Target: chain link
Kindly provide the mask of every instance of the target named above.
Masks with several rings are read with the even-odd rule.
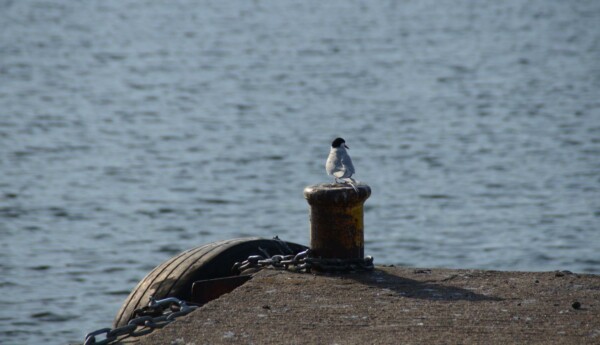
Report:
[[[374,269],[373,261],[373,257],[367,256],[362,259],[347,259],[325,258],[315,258],[310,256],[312,250],[308,249],[294,255],[274,255],[268,258],[258,255],[251,255],[244,261],[234,263],[232,270],[237,274],[249,269],[259,269],[267,267],[272,267],[278,269],[283,269],[298,272],[311,272],[312,268],[322,271],[334,272],[365,270],[368,271]]]
[[[186,315],[195,310],[198,306],[188,306],[186,302],[174,297],[156,300],[152,296],[148,305],[134,311],[134,318],[129,321],[127,325],[115,328],[103,328],[87,334],[83,345],[102,345],[113,344],[129,336],[138,337],[150,333],[155,329],[162,328],[181,316]],[[311,249],[296,254],[286,255],[276,255],[270,256],[266,251],[260,250],[266,255],[251,255],[244,261],[234,263],[232,270],[235,274],[239,274],[246,270],[270,267],[277,269],[283,269],[298,272],[311,272],[312,269],[330,272],[369,271],[374,269],[373,257],[369,256],[359,259],[315,258],[311,256]],[[275,237],[289,252],[293,252],[285,242]],[[105,339],[97,341],[95,337],[104,335]],[[166,311],[169,307],[171,311]]]
[[[186,315],[195,310],[197,307],[188,305],[183,301],[173,297],[157,300],[151,297],[148,306],[135,310],[133,315],[142,315],[130,320],[127,325],[115,328],[105,328],[99,329],[86,335],[84,345],[101,345],[112,344],[128,336],[138,337],[149,333],[158,328],[162,328],[176,319],[181,316]],[[98,341],[95,338],[100,335],[104,335],[105,339]],[[167,307],[172,310],[166,311]]]

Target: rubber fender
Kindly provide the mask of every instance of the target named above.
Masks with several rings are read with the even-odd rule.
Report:
[[[148,304],[150,297],[161,299],[169,297],[176,297],[182,300],[189,300],[191,295],[191,287],[195,281],[207,279],[220,278],[235,275],[231,270],[234,263],[245,260],[251,255],[274,255],[281,254],[285,255],[295,254],[308,248],[306,246],[274,239],[256,238],[241,238],[225,240],[211,243],[196,247],[183,252],[164,262],[155,268],[143,278],[131,292],[122,305],[113,322],[113,327],[120,327],[126,325],[134,316],[134,311]]]

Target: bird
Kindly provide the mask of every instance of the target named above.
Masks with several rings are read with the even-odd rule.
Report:
[[[349,148],[346,144],[343,138],[338,137],[332,142],[329,154],[325,166],[327,174],[333,176],[335,183],[339,183],[342,182],[350,184],[355,191],[359,192],[355,185],[355,180],[351,178],[355,171],[351,158],[347,151]]]

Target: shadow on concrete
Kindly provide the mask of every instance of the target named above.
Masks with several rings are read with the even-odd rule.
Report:
[[[443,285],[429,281],[419,281],[394,275],[378,269],[373,270],[375,271],[351,275],[350,278],[360,283],[377,288],[390,290],[390,293],[396,294],[402,297],[431,300],[450,301],[466,300],[469,301],[500,301],[504,299],[500,298],[478,294],[466,289],[450,286]]]

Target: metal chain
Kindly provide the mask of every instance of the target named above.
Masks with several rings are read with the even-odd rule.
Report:
[[[115,328],[105,328],[99,329],[86,335],[84,345],[101,345],[112,344],[118,341],[122,340],[123,336],[129,336],[138,337],[149,333],[158,328],[162,328],[176,319],[181,316],[186,315],[195,310],[197,307],[188,305],[183,301],[173,297],[157,300],[151,297],[148,306],[135,310],[133,315],[143,315],[130,320],[127,325]],[[104,335],[105,339],[98,341],[95,338],[100,335]],[[164,311],[169,307],[172,311]],[[143,328],[137,331],[138,327]]]
[[[129,336],[138,337],[150,333],[155,329],[162,328],[181,316],[186,315],[195,310],[198,306],[188,306],[186,302],[174,297],[156,300],[152,296],[148,305],[134,311],[135,318],[131,319],[127,325],[115,328],[103,328],[87,334],[83,345],[102,345],[113,344]],[[359,259],[315,258],[311,256],[311,249],[289,255],[270,255],[264,251],[265,256],[259,255],[250,255],[246,261],[236,262],[233,266],[232,271],[238,274],[249,269],[259,269],[270,267],[298,272],[311,272],[311,270],[343,272],[363,270],[364,271],[374,270],[373,257],[369,256]],[[291,253],[292,251],[285,242],[276,237],[275,240],[279,240]],[[97,341],[96,336],[105,336],[103,340]],[[165,310],[171,307],[171,311]]]
[[[367,256],[362,259],[347,259],[325,258],[315,258],[310,256],[312,250],[308,249],[294,255],[274,255],[268,258],[258,255],[250,255],[247,260],[240,262],[236,262],[233,266],[232,270],[237,273],[243,272],[244,270],[269,267],[280,269],[290,270],[298,272],[310,272],[313,268],[317,270],[330,272],[333,271],[339,272],[343,271],[374,270],[373,257]]]

